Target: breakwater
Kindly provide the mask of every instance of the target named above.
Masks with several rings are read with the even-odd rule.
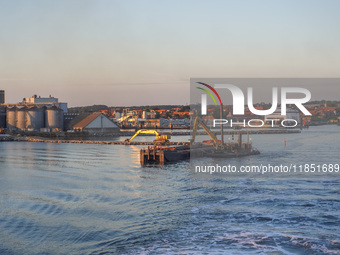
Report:
[[[55,140],[43,138],[31,137],[18,137],[20,138],[15,140],[20,141],[37,142],[56,143],[68,143],[87,144],[95,144],[114,145],[154,145],[154,143],[152,142],[135,142],[115,141],[102,141],[82,140]],[[170,142],[169,145],[186,145],[189,143],[185,142]]]
[[[51,139],[47,137],[29,136],[18,136],[4,135],[0,135],[0,141],[22,141],[35,142],[58,143],[67,143],[90,144],[96,144],[119,145],[154,145],[153,141],[147,142],[137,142],[131,141],[133,142],[117,141],[106,141],[82,140],[55,138],[57,139]],[[244,135],[249,134],[253,135],[258,134],[282,134],[301,133],[301,130],[295,129],[259,129],[255,130],[232,130],[224,131],[224,135],[235,135],[240,132]],[[190,135],[190,132],[162,132],[162,134],[166,134],[176,136]],[[169,145],[184,145],[189,144],[186,142],[170,142]],[[135,132],[123,132],[121,136],[132,136]],[[204,131],[201,130],[196,134],[201,135],[207,135]],[[140,134],[140,136],[153,136],[155,135],[149,134]]]

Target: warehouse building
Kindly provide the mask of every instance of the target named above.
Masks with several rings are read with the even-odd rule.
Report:
[[[110,120],[110,119],[100,112],[95,112],[82,119],[81,121],[77,123],[73,126],[73,130],[82,132],[97,133],[119,133],[120,131],[119,127]]]

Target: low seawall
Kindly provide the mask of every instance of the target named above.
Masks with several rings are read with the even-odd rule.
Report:
[[[10,135],[0,135],[0,142],[3,141],[14,141],[14,137]]]

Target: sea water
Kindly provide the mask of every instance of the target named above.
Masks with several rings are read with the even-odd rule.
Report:
[[[194,173],[188,161],[160,166],[141,167],[139,161],[140,146],[38,143],[26,142],[0,142],[0,254],[340,254],[340,173],[298,173],[280,174],[242,173]],[[198,164],[229,164],[236,167],[265,164],[279,165],[302,164],[339,164],[340,150],[340,127],[336,126],[311,127],[300,134],[251,135],[251,143],[260,150],[262,154],[242,158],[219,160],[207,158],[198,159]],[[187,141],[188,136],[172,137],[177,141]],[[137,137],[141,141],[151,140],[151,137]]]

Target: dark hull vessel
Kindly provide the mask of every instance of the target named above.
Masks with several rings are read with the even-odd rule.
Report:
[[[180,150],[168,151],[164,151],[164,157],[166,162],[175,162],[183,160],[187,160],[190,159],[190,150],[188,149],[186,150]]]
[[[247,144],[242,148],[234,149],[230,149],[234,147],[232,147],[224,150],[216,149],[212,146],[205,145],[201,144],[197,144],[192,146],[190,157],[193,158],[209,157],[212,158],[234,158],[260,154],[260,152],[249,144]],[[232,143],[228,144],[225,145],[231,145],[235,145]]]
[[[159,164],[172,163],[193,158],[200,158],[204,157],[217,158],[234,158],[260,154],[259,150],[247,146],[243,149],[227,150],[219,150],[210,145],[194,144],[191,149],[189,145],[173,147],[161,147],[159,146],[149,147],[140,151],[140,161],[142,165],[158,163]]]

